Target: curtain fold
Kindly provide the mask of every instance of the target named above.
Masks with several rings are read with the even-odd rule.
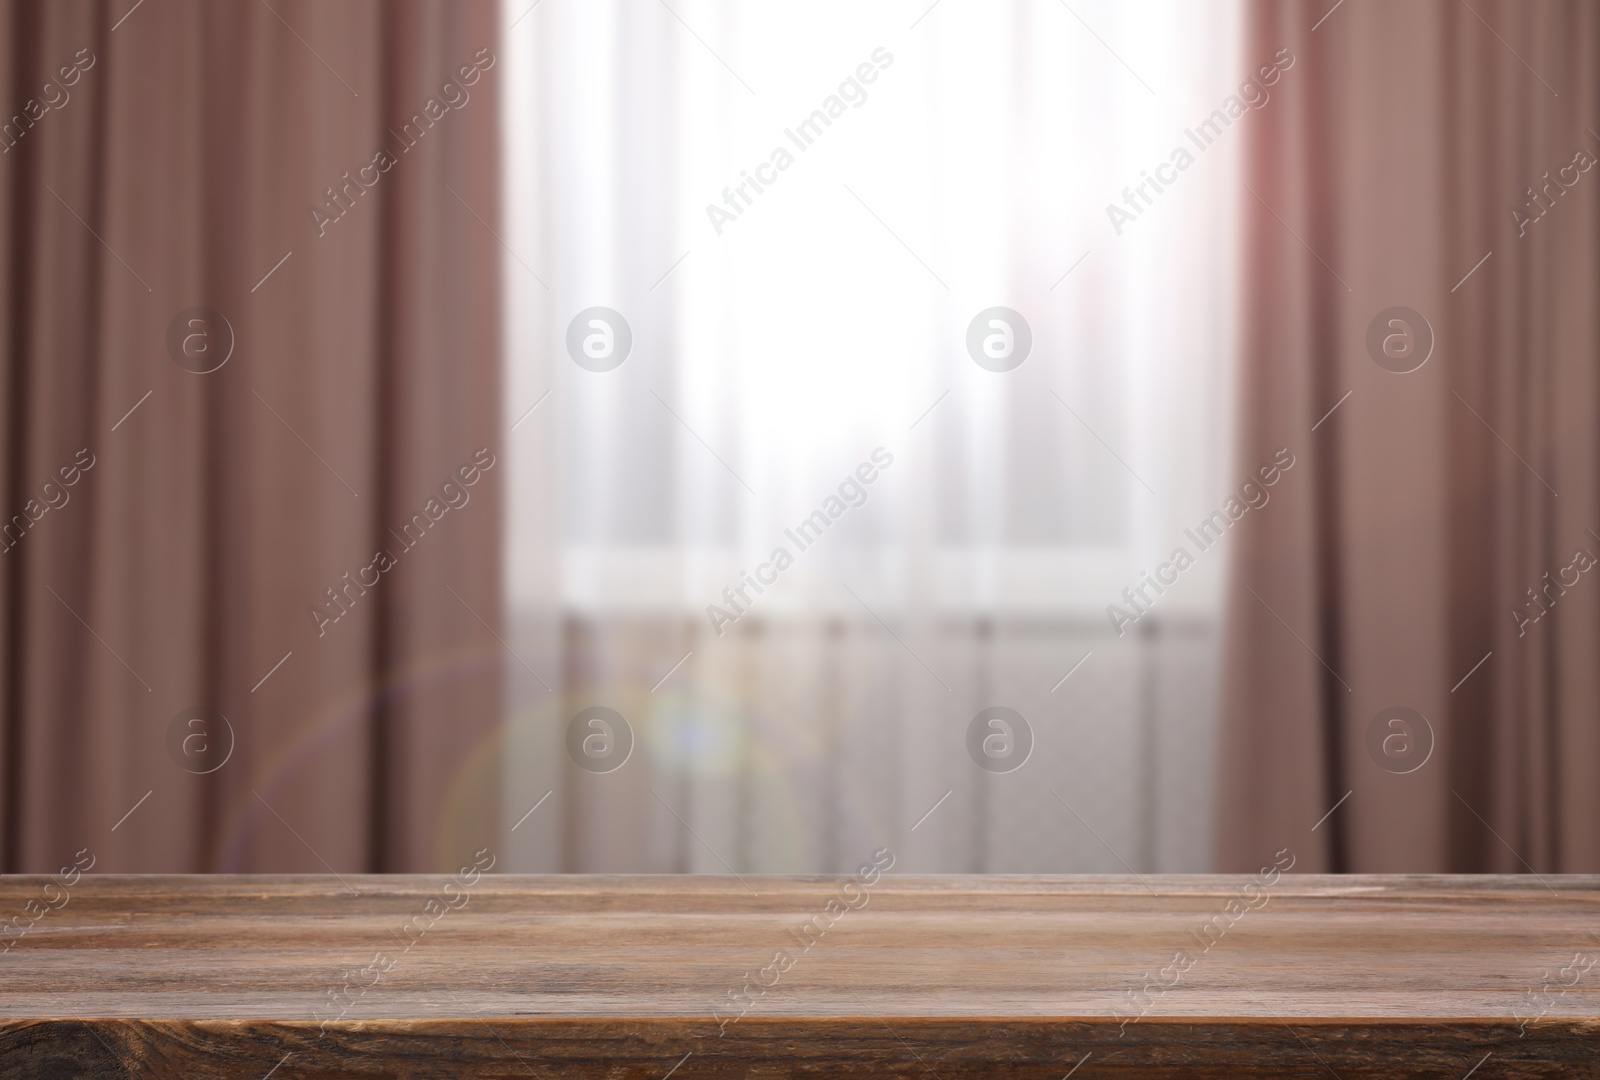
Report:
[[[1600,139],[1595,133],[1600,13],[1590,6],[1554,2],[1390,5],[1351,0],[1331,10],[1258,2],[1250,8],[1248,56],[1288,47],[1299,59],[1294,78],[1252,131],[1248,155],[1238,452],[1246,463],[1286,446],[1298,459],[1270,510],[1241,534],[1228,598],[1217,834],[1219,871],[1249,871],[1287,845],[1303,871],[1594,871],[1600,868],[1600,808],[1590,773],[1599,760],[1600,577],[1581,568],[1600,553],[1596,276]],[[1404,336],[1432,334],[1432,353],[1413,371]],[[1388,710],[1413,709],[1426,724]]]
[[[497,839],[497,737],[504,652],[494,636],[500,620],[499,322],[497,8],[493,3],[84,3],[1,7],[0,276],[7,372],[0,382],[0,515],[7,526],[0,565],[0,870],[50,872],[88,847],[99,871],[441,871]]]

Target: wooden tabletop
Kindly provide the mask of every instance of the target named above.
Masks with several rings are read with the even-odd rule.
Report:
[[[0,879],[0,948],[0,1076],[334,1077],[597,1076],[664,1078],[869,1075],[1022,1077],[1193,1076],[1473,1076],[1595,1075],[1600,1052],[1600,877],[1276,876],[916,877],[886,873],[837,878],[426,876],[155,876],[9,877]]]

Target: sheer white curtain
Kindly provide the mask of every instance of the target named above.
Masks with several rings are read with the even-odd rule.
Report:
[[[1023,871],[1202,870],[1206,861],[1216,613],[1223,557],[1202,558],[1126,635],[1114,634],[1106,610],[1226,496],[1239,130],[1201,152],[1184,136],[1246,78],[1233,5],[1025,2],[783,5],[686,0],[506,4],[506,54],[509,644],[515,652],[505,760],[513,869],[834,872],[888,845],[902,869]],[[592,705],[618,710],[636,741],[626,765],[605,774],[578,768],[565,743],[570,718]],[[1012,773],[980,769],[966,749],[969,722],[991,705],[1016,709],[1033,733],[1032,756]],[[989,371],[968,354],[968,324],[994,306],[1021,313],[1032,349],[1013,371]],[[622,314],[632,349],[613,371],[585,370],[568,354],[568,325],[595,306]],[[1183,144],[1195,160],[1159,191],[1146,179]],[[1137,220],[1113,224],[1107,209],[1144,181]],[[828,528],[816,541],[794,531],[817,510]]]

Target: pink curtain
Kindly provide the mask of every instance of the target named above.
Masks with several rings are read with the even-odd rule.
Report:
[[[1600,857],[1600,574],[1586,568],[1600,552],[1600,337],[1595,298],[1600,237],[1600,60],[1600,11],[1586,4],[1484,0],[1406,4],[1253,4],[1246,56],[1265,58],[1286,47],[1299,59],[1250,129],[1239,458],[1247,466],[1286,446],[1298,462],[1278,486],[1270,508],[1240,529],[1229,606],[1217,836],[1220,870],[1251,871],[1282,846],[1295,851],[1297,871],[1597,871]]]
[[[411,871],[451,869],[492,838],[499,693],[499,503],[498,302],[496,5],[491,2],[211,3],[71,0],[0,7],[0,278],[5,376],[0,382],[0,512],[8,526],[0,562],[0,858],[4,871],[54,871],[87,847],[98,871]]]

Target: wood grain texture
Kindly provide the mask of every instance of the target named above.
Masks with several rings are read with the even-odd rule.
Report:
[[[841,878],[675,877],[524,877],[492,874],[450,893],[442,876],[270,877],[83,876],[0,957],[0,1075],[7,1077],[568,1077],[700,1078],[871,1075],[1008,1078],[1185,1077],[1463,1077],[1482,1061],[1476,1077],[1597,1075],[1600,1050],[1600,878],[1284,876],[1263,892],[1241,877],[917,877],[888,874],[869,887],[846,891]],[[51,879],[22,876],[0,879],[0,912],[23,913]]]

